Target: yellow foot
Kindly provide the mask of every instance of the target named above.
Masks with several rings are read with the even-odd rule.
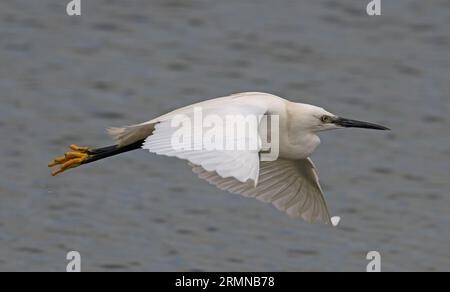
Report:
[[[83,164],[90,156],[89,154],[90,148],[86,147],[79,147],[75,145],[71,145],[70,148],[77,152],[68,152],[62,157],[57,158],[47,166],[51,168],[56,166],[60,164],[60,168],[52,172],[52,175],[55,176],[71,168],[75,168]]]
[[[80,147],[76,145],[71,145],[70,148],[75,151],[78,152],[82,153],[87,154],[90,152],[91,148],[89,147]]]

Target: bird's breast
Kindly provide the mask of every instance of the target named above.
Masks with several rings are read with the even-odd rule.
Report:
[[[290,159],[304,159],[310,157],[311,155],[320,144],[320,139],[317,135],[313,134],[305,134],[303,135],[299,135],[294,137],[290,137],[286,135],[280,140],[280,157]]]

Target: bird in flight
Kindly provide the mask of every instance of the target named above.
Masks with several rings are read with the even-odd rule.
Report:
[[[179,109],[144,123],[124,127],[107,129],[117,145],[100,148],[81,147],[74,145],[69,147],[73,150],[54,160],[48,167],[60,166],[51,175],[56,176],[64,171],[123,153],[139,149],[144,149],[156,154],[179,158],[188,161],[194,172],[200,178],[221,189],[272,204],[280,210],[295,218],[302,218],[309,223],[318,222],[331,224],[332,220],[319,181],[318,174],[310,156],[320,143],[319,132],[335,129],[348,128],[361,128],[379,130],[390,130],[383,126],[371,123],[347,119],[333,114],[319,107],[300,103],[295,103],[271,94],[255,92],[247,92],[205,101]],[[197,109],[203,110],[203,115],[213,116],[215,121],[226,118],[231,115],[256,116],[256,127],[248,126],[246,131],[241,131],[244,141],[254,134],[260,139],[255,148],[230,149],[205,147],[195,147],[191,149],[180,147],[174,147],[174,138],[180,128],[174,127],[174,121],[177,117],[192,118]],[[264,151],[261,141],[262,131],[270,132],[268,136],[276,137],[277,149],[276,156],[266,160],[262,159]],[[263,118],[268,116],[277,116],[275,128],[273,125],[262,127]],[[224,139],[239,140],[224,129]],[[186,128],[195,128],[195,121]]]

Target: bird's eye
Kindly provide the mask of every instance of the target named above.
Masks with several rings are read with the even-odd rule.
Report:
[[[330,123],[332,122],[332,118],[329,116],[325,115],[321,117],[321,121],[324,123]]]

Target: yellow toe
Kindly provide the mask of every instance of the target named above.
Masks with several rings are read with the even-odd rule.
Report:
[[[48,167],[54,167],[59,165],[60,168],[52,172],[52,176],[56,176],[56,175],[60,174],[69,169],[75,168],[81,165],[90,157],[88,153],[89,153],[89,147],[79,147],[75,145],[71,145],[70,148],[77,152],[67,152],[63,157],[59,157],[49,164]]]
[[[75,151],[82,153],[88,153],[90,149],[89,147],[80,147],[76,145],[70,145],[70,148]]]
[[[65,158],[69,160],[70,159],[84,158],[88,156],[89,155],[78,152],[69,152],[65,154]]]
[[[61,169],[57,169],[59,170],[56,170],[51,173],[53,175],[51,176],[56,176],[64,171]]]

